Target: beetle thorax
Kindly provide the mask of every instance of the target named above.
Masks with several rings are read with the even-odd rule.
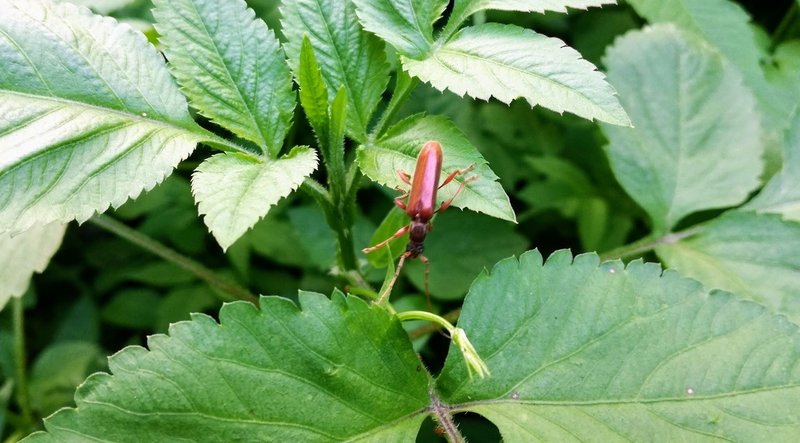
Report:
[[[424,241],[428,231],[429,232],[428,223],[416,219],[412,220],[409,232],[409,242],[406,249],[407,252],[411,258],[415,258],[423,252],[424,248]]]

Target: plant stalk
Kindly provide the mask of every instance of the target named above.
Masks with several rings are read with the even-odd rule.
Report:
[[[774,31],[771,36],[771,41],[770,50],[773,51],[780,43],[789,29],[790,25],[794,22],[798,12],[798,3],[793,1],[788,10]]]
[[[258,298],[248,290],[232,280],[215,273],[214,271],[155,240],[106,215],[100,214],[89,220],[91,223],[128,241],[146,250],[163,259],[168,261],[189,272],[210,285],[227,293],[237,299],[251,302],[258,305]],[[230,301],[228,298],[222,301]]]
[[[601,261],[605,261],[626,258],[640,255],[653,250],[658,246],[675,243],[681,240],[698,234],[702,229],[702,225],[697,225],[682,231],[667,234],[656,238],[650,236],[646,237],[632,243],[619,247],[607,252],[600,254]]]
[[[21,412],[22,420],[26,430],[31,430],[34,424],[34,420],[30,401],[28,380],[27,373],[27,357],[24,324],[24,309],[22,297],[13,297],[13,317],[14,343],[16,379],[16,398]]]
[[[448,442],[453,443],[464,443],[467,441],[460,432],[450,413],[450,409],[447,405],[443,404],[440,398],[436,394],[432,387],[429,392],[429,396],[431,401],[431,405],[429,409]]]

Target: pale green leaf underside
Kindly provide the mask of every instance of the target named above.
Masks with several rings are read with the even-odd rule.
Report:
[[[399,53],[414,58],[423,58],[428,52],[433,42],[433,24],[441,15],[448,3],[446,0],[352,0],[356,4],[358,17],[366,30],[375,34],[393,46]]]
[[[655,233],[665,233],[685,216],[697,211],[736,205],[745,200],[750,192],[758,186],[763,164],[761,157],[763,152],[754,100],[742,82],[740,75],[715,52],[690,35],[683,33],[671,25],[656,25],[641,31],[634,31],[617,40],[606,56],[609,80],[618,89],[621,100],[633,121],[635,128],[622,128],[604,125],[603,129],[610,140],[609,157],[616,177],[631,197],[650,214]]]
[[[283,17],[282,29],[287,39],[285,47],[292,69],[297,73],[303,34],[308,35],[327,87],[328,98],[331,102],[340,88],[344,86],[347,96],[347,132],[357,140],[364,140],[373,113],[389,80],[389,67],[386,61],[385,51],[379,40],[364,31],[358,21],[353,3],[349,1],[327,0],[297,0],[283,3],[281,9]]]
[[[242,0],[156,0],[154,13],[172,70],[194,107],[218,124],[257,144],[264,152],[275,158],[281,149],[285,135],[291,125],[296,96],[292,90],[292,76],[277,38]]]
[[[496,10],[530,12],[543,13],[547,11],[566,13],[568,8],[585,9],[611,4],[615,4],[617,0],[456,0],[448,24],[448,28],[459,25],[468,17],[477,12],[485,10]]]
[[[391,320],[385,309],[336,294],[331,301],[318,294],[300,294],[301,310],[289,300],[273,297],[262,298],[260,309],[241,301],[222,307],[219,324],[206,315],[194,315],[192,321],[170,325],[169,334],[148,337],[148,349],[130,346],[109,359],[111,374],[93,374],[76,392],[77,409],[64,409],[44,421],[48,433],[36,434],[27,441],[75,441],[98,440],[109,442],[204,441],[229,442],[235,441],[318,442],[351,441],[412,441],[427,413],[429,379],[398,320]]]
[[[756,198],[746,205],[746,209],[754,209],[760,212],[777,213],[789,220],[800,221],[800,110],[795,115],[784,142],[783,163],[783,169],[776,175],[769,182]]]
[[[88,10],[66,3],[55,4],[38,0],[0,0],[0,119],[0,202],[0,231],[22,232],[33,224],[45,224],[53,221],[86,220],[95,212],[117,205],[160,182],[196,145],[200,131],[189,116],[185,100],[174,84],[159,55],[142,34],[109,18],[92,15]]]
[[[85,6],[100,14],[107,14],[109,13],[127,6],[135,0],[56,0],[59,1],[65,1],[76,5]]]
[[[573,257],[566,251],[557,252],[543,264],[541,255],[535,251],[499,263],[492,271],[475,279],[458,322],[491,369],[491,378],[468,380],[460,353],[452,349],[437,383],[443,399],[459,410],[475,411],[493,420],[507,442],[592,441],[701,441],[717,439],[731,441],[795,441],[800,431],[800,333],[797,326],[757,304],[740,300],[728,293],[706,291],[694,280],[680,278],[676,272],[663,272],[658,264],[630,263],[626,269],[619,261],[600,264],[595,253]]]
[[[217,154],[207,159],[197,168],[192,178],[192,190],[198,205],[199,214],[204,215],[204,222],[224,250],[232,244],[268,212],[270,207],[297,188],[316,168],[318,163],[316,151],[307,147],[296,147],[287,155],[279,159],[258,159],[244,154],[234,153]]]
[[[661,22],[671,22],[698,35],[719,49],[725,57],[735,65],[758,100],[761,109],[767,115],[761,119],[763,125],[773,130],[782,130],[796,102],[780,92],[766,81],[762,67],[764,62],[762,50],[748,14],[739,4],[730,0],[669,0],[629,0],[628,3],[641,15],[652,23]]]
[[[8,234],[0,234],[0,309],[2,309],[11,297],[18,297],[24,294],[28,287],[31,278],[34,272],[42,272],[61,244],[66,227],[63,223],[53,223],[42,226],[35,226],[20,234],[12,237]]]
[[[778,215],[733,211],[702,227],[699,233],[694,236],[675,243],[661,246],[655,249],[666,265],[673,267],[683,274],[698,279],[708,287],[727,290],[747,298],[761,302],[775,311],[787,315],[796,323],[800,324],[800,237],[800,223],[782,220]]]
[[[477,167],[464,176],[457,177],[451,183],[439,190],[436,200],[440,203],[450,198],[464,179],[474,175],[479,176],[476,180],[469,182],[461,193],[452,201],[452,206],[481,212],[504,220],[515,221],[516,219],[508,197],[500,184],[496,181],[498,178],[478,151],[452,122],[444,117],[416,115],[402,121],[389,130],[384,137],[372,144],[359,148],[357,161],[362,172],[375,181],[393,189],[407,189],[408,185],[400,180],[397,171],[401,170],[413,175],[418,154],[424,143],[430,140],[436,140],[442,145],[443,153],[442,178],[456,169],[462,169],[474,163]]]
[[[466,94],[472,97],[485,100],[494,97],[506,104],[517,98],[525,98],[532,106],[540,105],[559,113],[570,112],[585,118],[626,126],[630,124],[629,119],[619,102],[613,89],[591,63],[582,59],[579,53],[557,38],[550,38],[516,26],[489,23],[463,29],[450,40],[432,52],[427,58],[420,60],[403,57],[402,62],[405,70],[440,90],[449,90],[460,96]]]

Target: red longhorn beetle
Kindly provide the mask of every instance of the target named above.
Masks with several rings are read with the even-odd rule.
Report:
[[[411,219],[410,223],[397,231],[394,235],[374,246],[362,249],[363,253],[369,253],[386,246],[389,242],[409,232],[409,242],[399,261],[394,275],[384,292],[380,297],[378,303],[382,303],[391,291],[407,258],[419,258],[425,265],[425,289],[428,294],[428,277],[429,273],[428,260],[422,253],[424,249],[424,241],[428,232],[432,229],[431,220],[436,213],[446,210],[451,204],[453,200],[464,188],[467,183],[478,178],[477,176],[470,177],[463,181],[451,198],[435,209],[437,191],[458,176],[464,174],[474,168],[474,164],[462,169],[455,170],[447,176],[441,185],[439,185],[443,155],[440,143],[436,141],[428,141],[423,146],[418,156],[413,179],[405,171],[398,171],[401,181],[411,185],[411,190],[395,198],[395,204],[406,212]],[[408,196],[407,203],[402,202]]]

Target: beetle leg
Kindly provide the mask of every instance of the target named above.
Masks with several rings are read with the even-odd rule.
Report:
[[[394,201],[395,205],[404,210],[407,208],[406,204],[403,200],[407,198],[409,195],[408,191],[403,193],[403,194],[395,198]]]
[[[410,229],[410,225],[407,225],[402,228],[398,230],[395,234],[378,244],[373,246],[362,249],[362,253],[370,253],[385,246],[391,241],[402,236]]]
[[[397,173],[400,179],[405,183],[409,185],[411,185],[411,175],[406,172],[398,169]]]
[[[462,192],[467,183],[476,180],[479,176],[471,176],[460,183],[459,187],[456,191],[451,198],[444,202],[442,204],[435,212],[440,212],[446,210],[450,206],[452,202],[460,192]]]
[[[474,163],[463,169],[458,169],[449,174],[441,184],[439,187],[439,189],[451,182],[456,176],[464,174],[469,171],[473,169],[476,165]]]
[[[379,304],[383,304],[388,297],[397,279],[406,259],[410,254],[407,252],[402,255],[399,260],[394,274],[383,293],[380,296],[377,302]]]

